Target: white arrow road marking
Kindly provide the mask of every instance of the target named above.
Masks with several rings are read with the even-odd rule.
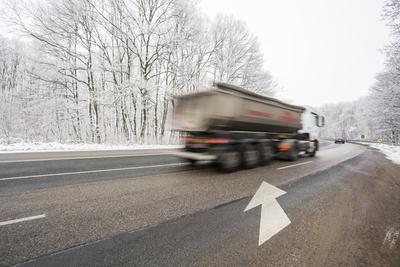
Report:
[[[0,226],[4,226],[6,225],[13,224],[21,222],[33,220],[43,218],[47,217],[46,216],[45,214],[41,214],[41,215],[32,216],[23,218],[17,219],[6,221],[0,222]]]
[[[253,197],[245,209],[245,212],[257,206],[261,205],[260,229],[259,234],[259,246],[290,224],[291,222],[286,214],[277,201],[276,198],[282,195],[286,194],[286,192],[272,185],[265,182],[262,183]]]

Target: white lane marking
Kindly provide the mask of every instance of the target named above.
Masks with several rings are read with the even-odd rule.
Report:
[[[6,221],[0,222],[0,226],[4,226],[6,225],[13,224],[26,221],[34,220],[44,218],[47,216],[45,214],[41,214],[41,215],[32,216],[23,218],[17,219]]]
[[[0,178],[0,181],[14,180],[23,179],[38,178],[45,177],[60,176],[69,175],[80,174],[91,173],[108,172],[126,170],[133,170],[140,169],[153,168],[164,167],[177,166],[188,165],[188,163],[171,163],[173,164],[168,164],[154,165],[146,166],[128,167],[124,168],[104,169],[96,170],[84,171],[76,172],[60,173],[46,174],[36,175],[24,176],[14,177]]]
[[[112,158],[116,158],[131,157],[135,157],[156,156],[173,156],[171,152],[162,152],[164,153],[153,154],[149,154],[129,155],[115,155],[95,156],[74,157],[56,158],[48,158],[34,159],[14,160],[0,160],[0,164],[3,163],[11,163],[28,162],[49,161],[71,160],[87,159],[91,159]]]
[[[260,227],[259,234],[259,240],[258,245],[261,245],[290,224],[291,222],[285,212],[279,204],[276,199],[278,197],[282,195],[286,194],[286,192],[272,185],[265,182],[262,183],[257,191],[245,209],[245,212],[258,206],[261,205]]]
[[[306,161],[308,162],[304,162],[296,164],[291,165],[278,168],[276,169],[280,170],[289,168],[298,166],[308,164],[314,161]]]
[[[171,147],[161,148],[150,148],[136,149],[132,148],[126,149],[113,149],[109,150],[105,149],[93,149],[71,150],[66,149],[62,150],[58,149],[52,150],[13,150],[4,150],[0,151],[0,154],[27,154],[48,153],[53,153],[78,152],[76,153],[85,152],[112,152],[110,153],[117,152],[142,151],[144,152],[151,151],[158,151],[174,149],[179,149],[185,147],[182,145],[175,145],[177,146],[172,145]]]

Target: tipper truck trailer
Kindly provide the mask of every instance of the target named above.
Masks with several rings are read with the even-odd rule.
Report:
[[[292,160],[296,160],[301,153],[313,157],[319,148],[319,128],[324,126],[324,117],[319,115],[313,109],[288,104],[276,99],[260,95],[233,85],[222,83],[215,83],[213,89],[192,94],[177,97],[173,118],[174,129],[181,132],[181,139],[186,143],[183,150],[176,152],[177,156],[184,158],[193,163],[200,161],[214,161],[222,171],[231,172],[242,168],[252,168],[266,164],[275,157]]]

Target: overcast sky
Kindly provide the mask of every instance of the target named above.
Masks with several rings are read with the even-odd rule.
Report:
[[[383,68],[384,56],[380,51],[388,41],[388,30],[381,18],[381,14],[384,0],[237,0],[202,0],[200,6],[208,16],[213,17],[218,13],[232,14],[236,17],[245,21],[253,33],[257,35],[262,46],[265,58],[265,66],[276,78],[283,89],[277,96],[300,104],[307,104],[317,106],[323,104],[354,100],[368,93],[369,87],[374,83],[374,75]]]

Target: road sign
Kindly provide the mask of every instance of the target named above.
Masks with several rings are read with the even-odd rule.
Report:
[[[262,183],[253,197],[245,209],[245,212],[257,206],[261,205],[260,227],[259,234],[259,246],[290,224],[291,222],[287,215],[277,201],[276,198],[282,195],[286,194],[286,192],[272,185],[265,182]]]

